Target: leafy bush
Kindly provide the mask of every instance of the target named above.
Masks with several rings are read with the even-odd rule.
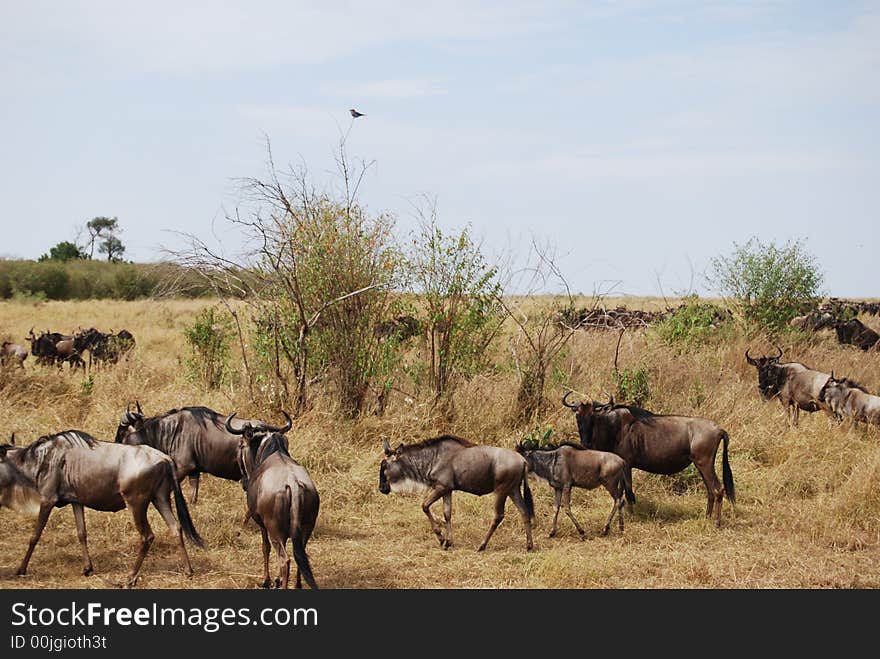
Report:
[[[184,329],[184,334],[192,352],[188,364],[191,377],[202,382],[209,388],[216,389],[227,381],[231,374],[229,366],[230,348],[233,337],[233,322],[224,312],[216,307],[206,307],[197,316],[193,324]]]
[[[773,333],[783,330],[791,318],[814,307],[820,298],[820,288],[823,278],[814,256],[807,252],[801,241],[789,242],[779,248],[773,243],[765,244],[755,237],[743,245],[735,244],[732,254],[713,259],[708,280],[718,293],[732,300],[746,322],[755,324]]]
[[[617,391],[615,398],[620,402],[624,402],[641,407],[646,403],[650,396],[650,371],[644,364],[634,368],[626,368],[620,371],[615,372],[614,378]]]
[[[674,312],[655,325],[655,330],[659,338],[668,345],[686,348],[706,342],[710,338],[723,332],[727,327],[728,314],[720,306],[706,302],[701,302],[698,296],[694,294],[685,298],[681,306]]]
[[[521,443],[526,449],[535,449],[552,445],[551,444],[550,439],[553,433],[553,429],[551,425],[544,428],[537,426],[533,430],[525,435],[524,436]]]

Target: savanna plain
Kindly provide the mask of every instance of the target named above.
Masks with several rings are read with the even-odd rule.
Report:
[[[619,367],[642,365],[650,376],[646,407],[655,412],[704,416],[727,429],[737,498],[735,509],[725,498],[720,529],[706,518],[704,485],[692,467],[673,477],[634,471],[635,507],[625,513],[625,531],[599,535],[612,503],[606,490],[573,490],[572,511],[588,532],[583,540],[563,514],[556,538],[547,538],[553,511],[553,493],[546,484],[531,479],[536,515],[535,550],[527,553],[521,519],[510,501],[506,517],[485,552],[476,552],[492,518],[492,498],[456,492],[453,497],[454,546],[445,552],[437,545],[416,496],[380,494],[377,481],[384,437],[396,446],[447,432],[478,442],[512,448],[530,432],[552,428],[555,441],[578,441],[575,419],[558,401],[570,386],[579,398],[604,400],[603,391],[611,391],[617,332],[576,331],[547,384],[547,408],[534,420],[515,422],[516,372],[507,362],[504,338],[496,342],[498,367],[457,387],[452,414],[443,416],[426,400],[393,391],[384,414],[345,420],[338,414],[332,394],[315,386],[309,410],[297,418],[288,436],[291,456],[308,469],[322,498],[317,526],[307,548],[317,583],[323,588],[397,589],[416,588],[845,588],[880,587],[880,434],[877,429],[830,423],[822,413],[801,414],[799,428],[790,427],[781,404],[760,397],[755,369],[745,361],[744,351],[769,355],[774,348],[768,338],[739,333],[689,349],[663,343],[650,328],[626,332],[619,343]],[[187,405],[203,405],[224,413],[284,423],[279,410],[260,408],[238,384],[210,391],[191,377],[185,363],[189,350],[182,331],[211,300],[163,300],[70,302],[0,301],[0,333],[24,345],[30,327],[70,332],[78,328],[129,329],[138,341],[128,360],[92,371],[90,380],[80,372],[37,366],[30,355],[23,370],[0,375],[0,434],[26,444],[46,434],[77,428],[110,442],[128,402],[139,401],[148,415]],[[95,575],[81,576],[81,553],[70,507],[53,511],[25,577],[14,576],[36,520],[5,508],[0,511],[0,588],[107,588],[125,581],[140,542],[129,513],[85,511]],[[203,474],[198,502],[190,511],[207,549],[189,548],[195,575],[185,578],[177,546],[154,508],[148,515],[156,537],[141,571],[140,588],[255,588],[262,578],[261,536],[253,521],[242,527],[245,499],[240,484]],[[786,359],[857,380],[873,392],[880,391],[880,353],[837,344],[832,332],[792,335],[781,343]],[[632,308],[663,304],[663,300],[624,301]]]

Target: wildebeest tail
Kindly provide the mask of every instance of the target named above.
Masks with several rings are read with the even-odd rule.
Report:
[[[722,477],[724,490],[730,502],[735,505],[735,489],[733,477],[728,458],[728,449],[729,437],[726,431],[722,431],[723,446],[722,461]]]
[[[303,578],[312,590],[317,590],[318,586],[314,578],[305,548],[305,544],[299,519],[299,517],[304,506],[302,488],[298,488],[298,495],[299,499],[294,506],[293,500],[294,494],[288,484],[287,489],[290,502],[290,527],[289,531],[293,550],[294,560]]]
[[[635,497],[633,491],[632,491],[631,474],[630,470],[626,469],[623,469],[621,475],[621,482],[624,492],[626,499],[632,503],[635,502]]]
[[[532,494],[528,484],[528,466],[524,464],[522,478],[522,493],[524,502],[530,519],[534,519],[534,504]]]
[[[201,549],[205,548],[204,542],[195,528],[185,499],[183,496],[179,483],[175,476],[173,467],[168,463],[168,473],[173,485],[174,499],[179,523],[186,538]]]

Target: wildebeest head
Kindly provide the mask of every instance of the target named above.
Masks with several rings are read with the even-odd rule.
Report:
[[[125,443],[125,440],[128,435],[143,430],[145,418],[138,400],[136,402],[136,412],[131,410],[131,403],[128,404],[118,426],[115,441],[117,443]]]
[[[292,427],[292,419],[286,412],[282,411],[287,423],[282,427],[276,427],[263,423],[255,425],[246,421],[239,430],[232,426],[232,419],[236,416],[236,412],[231,413],[226,419],[225,428],[227,432],[240,437],[237,460],[242,476],[241,482],[243,490],[248,491],[250,476],[254,470],[263,460],[276,451],[288,452],[288,442],[285,435]]]
[[[778,393],[779,379],[780,375],[777,366],[778,365],[783,353],[782,349],[777,346],[778,354],[758,357],[752,357],[747,348],[745,355],[747,362],[756,367],[758,376],[758,382],[759,390],[764,398],[769,398]]]
[[[392,450],[386,437],[383,441],[383,447],[385,458],[380,462],[379,481],[379,491],[383,494],[389,494],[391,490],[389,478],[389,472],[391,473],[394,480],[396,480],[402,476],[402,469],[397,459],[402,445],[399,445],[396,449]]]
[[[613,395],[608,394],[608,402],[604,403],[597,401],[582,401],[576,404],[567,403],[567,398],[573,392],[569,391],[564,396],[562,400],[563,405],[573,410],[574,412],[579,434],[582,445],[588,448],[593,448],[592,443],[592,431],[596,414],[608,411],[615,406]]]

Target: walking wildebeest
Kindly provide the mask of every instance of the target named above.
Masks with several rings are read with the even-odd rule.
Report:
[[[248,515],[259,525],[262,536],[264,567],[263,587],[270,588],[269,565],[270,542],[274,546],[279,562],[279,574],[275,581],[276,588],[288,588],[290,572],[290,558],[286,550],[286,542],[290,539],[297,568],[295,588],[302,588],[302,578],[313,590],[317,588],[306,550],[306,545],[314,529],[320,505],[318,492],[306,469],[292,459],[288,451],[288,444],[285,434],[293,426],[290,417],[284,412],[287,423],[284,427],[276,428],[263,424],[256,427],[245,421],[239,430],[231,426],[234,412],[226,418],[226,429],[230,434],[241,436],[238,457],[242,474],[242,486],[247,494]]]
[[[17,571],[17,575],[25,575],[34,550],[53,508],[71,504],[83,553],[83,575],[92,575],[93,568],[87,545],[84,508],[113,512],[128,507],[141,538],[141,546],[126,584],[131,587],[137,582],[141,566],[154,538],[147,516],[147,509],[151,503],[160,513],[172,534],[177,538],[184,561],[186,576],[192,576],[192,568],[182,536],[203,549],[203,542],[194,526],[174,473],[172,459],[159,451],[146,446],[130,447],[99,441],[83,431],[70,430],[42,437],[25,448],[3,443],[0,448],[3,460],[22,474],[24,479],[15,478],[16,493],[10,501],[22,501],[22,488],[26,483],[36,494],[26,494],[25,511],[38,508],[37,522],[26,553]],[[173,493],[178,518],[173,514],[169,499]]]
[[[855,345],[861,349],[867,351],[876,345],[880,339],[880,335],[857,319],[855,318],[845,321],[837,321],[834,325],[837,337],[839,343]]]
[[[675,474],[693,463],[703,479],[707,492],[707,516],[714,516],[716,526],[720,526],[722,498],[726,494],[731,504],[735,503],[734,481],[728,458],[729,435],[713,421],[699,417],[659,415],[635,406],[615,405],[612,398],[605,404],[594,402],[582,402],[575,405],[567,403],[568,391],[561,402],[574,411],[581,443],[584,447],[615,453],[626,462],[626,483],[631,483],[631,469],[637,468],[651,473],[669,475]],[[716,474],[714,464],[718,446],[723,440],[722,467],[723,487]],[[634,502],[635,498],[631,488],[626,487],[627,500]]]
[[[480,496],[495,493],[495,515],[489,531],[477,551],[483,551],[503,518],[506,500],[509,496],[520,512],[524,523],[528,550],[533,548],[531,521],[534,515],[533,501],[527,478],[528,467],[525,458],[510,449],[497,447],[476,445],[462,438],[450,435],[443,435],[409,445],[400,445],[392,451],[387,439],[383,440],[385,458],[381,461],[379,475],[379,489],[384,495],[393,492],[425,492],[422,508],[442,548],[446,549],[452,545],[452,491],[459,490]],[[446,538],[430,510],[430,506],[440,498],[444,499],[444,514],[446,525]]]
[[[758,374],[759,389],[763,397],[768,400],[774,397],[778,397],[786,412],[786,418],[790,423],[793,415],[793,425],[797,428],[799,421],[799,414],[801,410],[811,413],[822,409],[830,419],[832,415],[827,405],[819,399],[819,393],[830,375],[810,368],[799,362],[779,362],[783,351],[777,347],[778,356],[751,357],[747,348],[745,355],[748,363],[756,367]]]
[[[75,337],[54,332],[44,331],[38,338],[34,333],[32,327],[27,338],[31,345],[31,352],[37,359],[37,363],[41,365],[50,365],[55,364],[61,369],[66,361],[72,369],[81,367],[85,370],[85,364],[75,346]]]
[[[545,481],[554,489],[555,511],[549,537],[555,537],[560,506],[564,502],[567,515],[574,524],[579,534],[583,537],[585,532],[571,512],[571,487],[594,489],[602,484],[614,498],[611,513],[601,533],[606,536],[617,511],[620,531],[624,530],[623,508],[625,490],[632,487],[626,480],[627,476],[626,464],[621,457],[611,452],[588,449],[572,443],[564,443],[557,446],[531,448],[519,443],[516,450],[526,459],[530,473]]]
[[[880,396],[870,394],[863,386],[848,378],[835,378],[833,372],[820,393],[820,399],[828,404],[832,411],[839,417],[850,417],[855,423],[862,422],[880,425]]]
[[[11,365],[15,365],[24,370],[24,362],[28,355],[28,350],[22,346],[8,341],[3,341],[0,347],[0,366],[5,367]]]
[[[148,445],[170,455],[174,462],[176,479],[180,480],[187,476],[191,488],[190,503],[197,503],[200,474],[204,472],[224,479],[236,481],[241,480],[241,472],[238,460],[239,436],[227,431],[224,417],[215,411],[203,406],[194,406],[171,410],[152,417],[145,417],[138,402],[137,413],[127,408],[120,421],[115,438],[116,443],[132,445]],[[252,426],[259,429],[263,423],[257,420],[248,420]],[[245,421],[236,420],[239,429]]]

